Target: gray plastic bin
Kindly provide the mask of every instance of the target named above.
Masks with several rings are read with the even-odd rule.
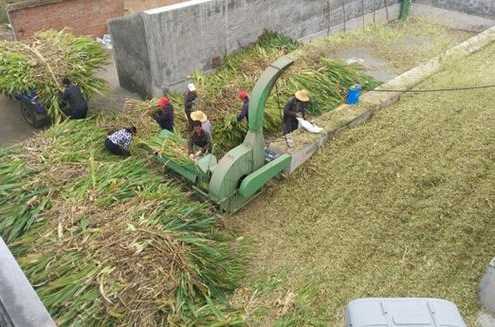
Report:
[[[422,298],[366,298],[353,301],[346,307],[346,323],[345,327],[467,327],[455,304],[446,300]]]

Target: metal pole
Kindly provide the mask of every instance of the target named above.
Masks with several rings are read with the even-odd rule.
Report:
[[[402,0],[400,10],[400,20],[406,20],[410,14],[411,6],[411,0]]]
[[[345,4],[345,0],[343,0],[342,3],[343,16],[344,32],[346,32],[346,17]]]
[[[0,326],[5,327],[57,327],[21,269],[5,243],[0,236]]]
[[[386,19],[388,23],[389,21],[389,14],[388,1],[386,0],[384,0],[385,7],[386,13]]]
[[[331,28],[331,5],[330,1],[332,0],[328,0],[327,3],[327,11],[328,9],[327,18],[327,27],[328,25],[327,32],[327,36],[331,35],[330,34]]]
[[[373,24],[376,24],[376,2],[377,1],[373,0]]]

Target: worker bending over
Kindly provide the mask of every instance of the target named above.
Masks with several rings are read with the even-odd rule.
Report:
[[[192,130],[192,120],[190,115],[195,110],[193,110],[196,103],[197,97],[197,93],[196,88],[194,84],[190,83],[187,87],[186,91],[184,95],[184,108],[186,117],[188,121],[188,128]]]
[[[211,139],[212,137],[212,125],[207,116],[204,112],[200,111],[193,111],[190,116],[192,121],[197,121],[201,122],[201,126],[204,131],[208,134]]]
[[[245,91],[240,91],[239,93],[239,97],[243,104],[242,105],[241,111],[237,117],[237,121],[241,123],[244,118],[249,124],[249,94]]]
[[[107,150],[114,154],[124,156],[129,156],[130,154],[129,150],[132,140],[133,136],[137,133],[137,130],[134,126],[129,128],[125,128],[115,131],[109,133],[105,141],[105,146]]]
[[[194,119],[192,123],[193,127],[193,131],[189,140],[188,146],[188,150],[190,155],[190,158],[195,160],[205,154],[211,152],[211,139],[210,135],[203,130],[202,126],[200,121],[194,121]]]
[[[305,119],[305,117],[310,100],[309,93],[307,90],[301,90],[296,92],[294,97],[290,98],[284,109],[283,122],[283,131],[284,135],[288,134],[298,129],[299,123],[297,118],[301,118]]]
[[[159,125],[161,129],[165,129],[171,132],[175,131],[174,130],[174,114],[173,107],[168,97],[164,96],[158,100],[157,105],[159,109],[157,112],[153,113],[153,117]]]
[[[64,86],[64,89],[61,95],[62,100],[66,107],[66,113],[70,119],[82,119],[86,118],[88,109],[88,105],[86,100],[79,86],[75,85],[69,78],[63,78],[62,82]]]

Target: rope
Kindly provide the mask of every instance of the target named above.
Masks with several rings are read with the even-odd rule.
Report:
[[[408,93],[423,93],[444,92],[460,91],[473,90],[484,89],[495,88],[495,84],[491,84],[490,85],[476,86],[470,87],[466,87],[444,88],[435,89],[413,90],[402,90],[398,89],[394,90],[390,89],[378,89],[367,91],[370,92],[375,92],[382,93],[387,92]]]

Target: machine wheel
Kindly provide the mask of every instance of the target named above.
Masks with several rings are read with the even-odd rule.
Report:
[[[46,118],[45,116],[34,111],[34,109],[30,106],[24,103],[21,103],[21,112],[23,117],[28,124],[37,129],[43,127],[46,123]]]

